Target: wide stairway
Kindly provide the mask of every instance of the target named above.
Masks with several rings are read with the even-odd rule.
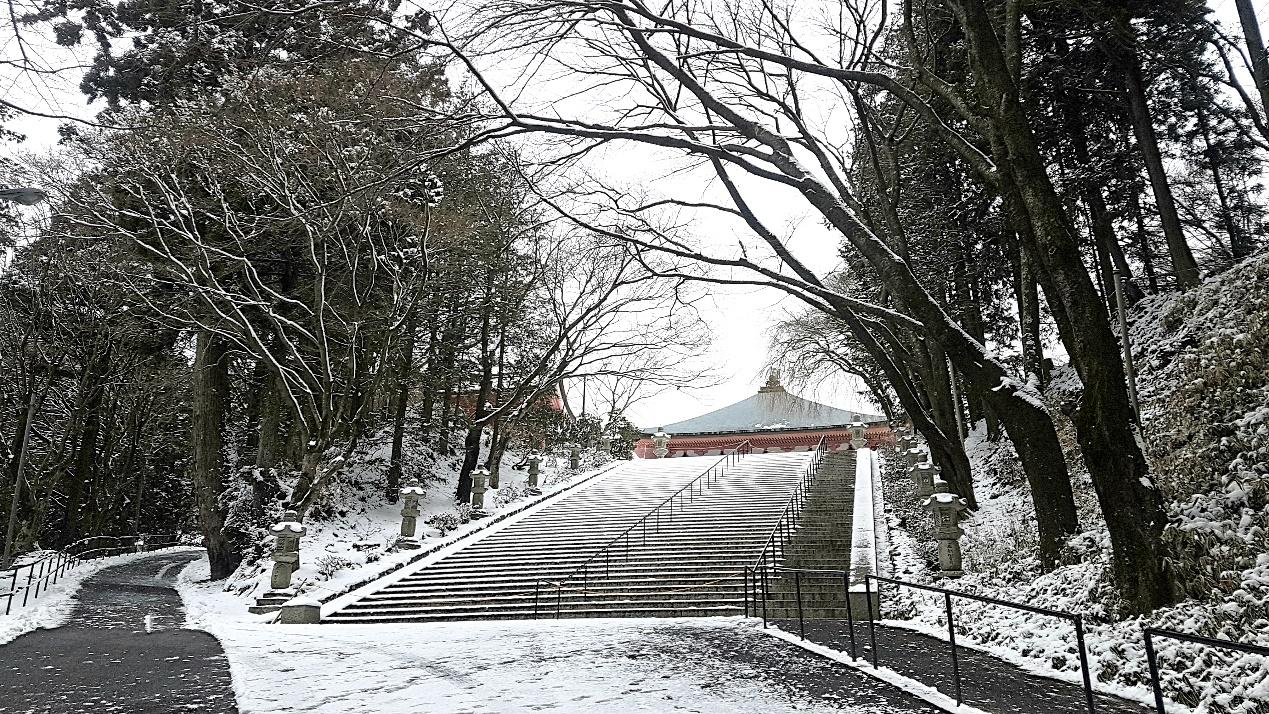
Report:
[[[547,617],[638,617],[742,614],[744,607],[744,569],[757,557],[811,460],[810,452],[745,455],[674,499],[674,507],[664,506],[605,551],[604,547],[719,460],[716,456],[632,461],[561,497],[488,529],[439,559],[425,559],[384,579],[381,586],[368,588],[361,597],[323,618],[330,622],[406,622]]]
[[[766,611],[768,618],[798,618],[797,598],[800,590],[802,605],[801,611],[803,619],[846,619],[849,615],[862,620],[868,616],[867,598],[863,592],[854,592],[850,598],[851,612],[847,610],[847,588],[840,571],[852,571],[849,584],[857,591],[863,579],[863,571],[853,563],[854,523],[856,468],[856,451],[827,453],[820,467],[797,524],[778,561],[780,567],[808,571],[797,574],[768,571]]]

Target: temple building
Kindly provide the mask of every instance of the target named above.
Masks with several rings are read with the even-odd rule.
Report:
[[[718,455],[722,450],[749,440],[753,453],[800,451],[813,449],[823,437],[829,450],[849,450],[851,437],[850,424],[864,422],[869,447],[894,443],[894,437],[884,416],[848,411],[811,401],[791,394],[780,384],[778,372],[773,372],[755,395],[703,415],[647,431],[635,445],[635,455],[640,458],[655,458],[652,435],[660,430],[670,435],[667,457]]]

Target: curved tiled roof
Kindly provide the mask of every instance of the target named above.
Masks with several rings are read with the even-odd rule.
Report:
[[[663,426],[664,431],[672,435],[788,430],[847,425],[855,421],[872,422],[884,420],[881,416],[839,409],[790,394],[779,384],[777,376],[773,375],[757,394],[741,401],[693,418]]]

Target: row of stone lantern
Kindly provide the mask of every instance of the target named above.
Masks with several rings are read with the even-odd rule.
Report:
[[[931,462],[928,451],[914,434],[904,433],[898,440],[898,448],[903,455],[907,466],[907,474],[923,507],[932,513],[934,539],[938,542],[940,570],[944,577],[959,577],[963,574],[961,549],[959,540],[964,531],[959,527],[961,515],[968,507],[966,500],[951,493],[950,485],[941,477],[940,468]],[[897,431],[907,431],[900,426]]]

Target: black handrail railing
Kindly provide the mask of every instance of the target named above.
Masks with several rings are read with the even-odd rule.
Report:
[[[126,552],[139,552],[153,550],[179,544],[180,534],[154,536],[146,535],[134,537],[96,536],[77,541],[61,549],[43,555],[30,562],[0,570],[0,587],[7,587],[7,591],[0,590],[0,597],[6,598],[4,614],[9,615],[18,594],[23,595],[20,607],[24,607],[33,599],[38,599],[41,589],[45,591],[67,572],[83,562]]]
[[[865,573],[864,578],[864,599],[871,612],[873,599],[872,581],[878,581],[877,591],[880,595],[880,582],[942,594],[948,625],[949,643],[956,703],[960,705],[963,701],[958,649],[955,636],[952,597],[958,597],[1066,620],[1073,622],[1082,674],[1087,709],[1090,714],[1095,714],[1096,710],[1081,615],[1008,601],[995,598]],[[855,620],[850,598],[850,571],[840,570],[788,568],[777,566],[771,570],[778,572],[791,572],[795,574],[795,582],[800,586],[801,574],[830,575],[841,578],[846,600],[851,659],[858,660],[855,638]],[[868,621],[871,661],[874,668],[879,667],[879,650],[876,638],[875,618],[870,611]],[[766,600],[766,566],[762,565],[760,573],[755,572],[755,584],[761,574],[764,628],[767,623],[765,604]],[[797,594],[797,607],[801,638],[805,639],[800,587]]]
[[[648,521],[655,517],[654,533],[659,532],[661,510],[668,505],[670,509],[669,520],[673,519],[673,503],[675,498],[679,499],[681,505],[685,491],[692,501],[699,485],[702,496],[711,476],[715,482],[727,466],[735,463],[751,451],[751,441],[745,440],[732,447],[723,447],[724,455],[695,478],[677,490],[634,523],[607,543],[558,581],[546,581],[556,589],[556,618],[559,618],[563,586],[580,574],[583,580],[582,591],[584,598],[588,587],[590,564],[603,555],[605,564],[605,577],[609,571],[611,549],[619,542],[624,542],[624,558],[629,558],[630,534],[637,528],[642,527],[642,542],[646,544]],[[542,579],[537,579],[534,588],[534,618],[538,618],[538,606]]]
[[[1165,638],[1194,643],[1216,648],[1237,651],[1269,658],[1269,647],[1254,645],[1228,640],[1212,638],[1158,628],[1144,628],[1145,646],[1156,710],[1160,714],[1166,714],[1163,694],[1158,667],[1158,657],[1154,645],[1154,638]]]
[[[1082,618],[1079,614],[1013,602],[991,597],[962,592],[925,584],[915,583],[865,573],[865,595],[871,603],[871,581],[878,581],[878,596],[880,592],[880,583],[889,583],[894,585],[943,594],[948,627],[950,649],[958,705],[962,703],[961,687],[952,602],[953,596],[1066,620],[1073,624],[1083,681],[1088,714],[1094,714],[1096,709],[1083,627]],[[876,668],[878,659],[875,635],[875,621],[869,618],[870,639],[872,646],[872,663]]]
[[[799,517],[826,451],[826,437],[822,436],[813,451],[812,459],[781,514],[753,565],[744,568],[745,617],[749,616],[751,603],[756,610],[757,606],[756,601],[751,602],[749,595],[751,582],[756,586],[760,567],[762,570],[764,600],[762,604],[765,612],[765,587],[767,560],[773,568],[777,560],[783,557],[784,544],[792,535],[796,519]]]

